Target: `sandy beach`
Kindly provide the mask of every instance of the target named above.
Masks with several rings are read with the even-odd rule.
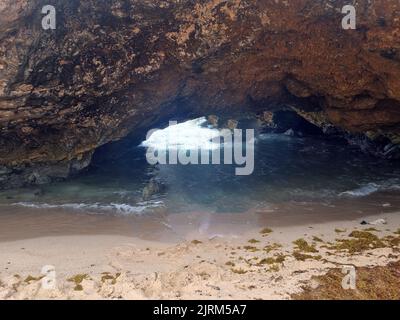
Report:
[[[361,217],[344,218],[322,222],[310,222],[270,226],[262,218],[257,225],[250,223],[238,233],[240,221],[232,222],[238,229],[233,233],[206,233],[200,227],[190,227],[173,237],[168,237],[156,228],[149,228],[139,237],[103,232],[84,233],[77,229],[75,234],[49,235],[8,239],[2,238],[0,244],[0,299],[284,299],[299,298],[305,287],[316,289],[320,286],[316,277],[326,275],[330,270],[341,269],[343,265],[351,265],[357,268],[386,266],[400,258],[400,212]],[[55,281],[51,287],[44,285],[50,276],[42,272],[44,266],[51,266]],[[361,220],[372,221],[385,218],[387,224],[361,225]],[[167,231],[172,226],[165,226]]]

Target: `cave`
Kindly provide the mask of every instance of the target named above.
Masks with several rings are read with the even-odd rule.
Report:
[[[399,133],[399,63],[396,57],[396,44],[383,36],[397,30],[396,21],[377,14],[386,10],[384,5],[373,4],[358,9],[358,29],[340,29],[341,13],[319,3],[307,8],[310,21],[306,26],[296,16],[302,1],[292,4],[283,17],[280,4],[248,3],[245,9],[236,3],[197,4],[186,1],[165,5],[113,0],[99,5],[75,0],[68,3],[55,1],[57,19],[56,28],[40,28],[40,0],[26,6],[7,2],[3,9],[10,17],[1,22],[2,38],[0,69],[1,90],[0,185],[5,203],[42,207],[81,208],[93,211],[104,209],[114,214],[146,209],[146,202],[150,201],[149,211],[166,213],[186,211],[244,212],[265,206],[285,207],[287,203],[303,201],[318,205],[330,203],[339,213],[349,202],[395,192],[398,185]],[[181,140],[171,167],[158,163],[150,164],[146,154],[151,148],[143,146],[149,131],[156,128],[188,130],[175,133]],[[202,139],[220,153],[193,154],[196,147],[183,145]],[[171,159],[173,151],[165,147],[165,159]],[[170,203],[154,210],[153,202],[160,204],[164,200]],[[246,141],[246,130],[252,130],[253,138]],[[250,150],[254,159],[246,172]],[[374,211],[366,199],[364,210]],[[245,171],[244,178],[232,172]],[[239,139],[244,146],[236,150]],[[231,140],[215,142],[218,137]],[[233,162],[239,159],[243,168]]]
[[[368,249],[397,249],[399,242],[395,229],[400,208],[400,42],[399,0],[392,0],[353,4],[358,23],[351,28],[343,28],[343,8],[349,5],[346,0],[330,1],[298,0],[294,1],[158,0],[151,1],[129,0],[83,1],[3,0],[0,4],[0,241],[49,237],[110,236],[114,245],[121,243],[118,237],[139,238],[137,256],[150,251],[139,241],[183,245],[186,254],[207,243],[228,239],[237,246],[225,250],[244,255],[277,251],[279,246],[272,243],[290,239],[285,245],[295,262],[326,261],[315,249],[326,231],[330,237],[320,251],[334,247],[352,254],[364,253]],[[278,272],[287,254],[223,262],[233,279],[261,267],[267,272]],[[54,8],[51,28],[43,28],[43,5]],[[277,238],[264,244],[275,228],[288,239]],[[118,282],[117,278],[97,271],[102,275],[100,282]],[[180,255],[172,249],[166,254],[157,246],[157,257]],[[71,278],[78,289],[90,278]],[[168,293],[147,293],[151,298],[170,297]],[[386,237],[379,238],[374,234],[358,234],[362,232],[379,232]],[[248,233],[254,237],[236,245]],[[117,260],[132,251],[118,252]],[[104,247],[109,239],[101,238]],[[308,240],[296,239],[301,234]],[[260,293],[258,297],[272,297]]]
[[[199,210],[246,212],[271,201],[277,206],[300,199],[302,194],[312,195],[302,200],[314,202],[313,194],[320,194],[321,201],[346,203],[351,195],[361,197],[393,192],[398,185],[399,133],[399,66],[396,57],[396,43],[387,35],[397,29],[397,22],[385,6],[371,4],[357,10],[357,29],[339,28],[344,15],[338,10],[304,0],[289,5],[259,2],[242,4],[220,1],[198,4],[189,1],[148,4],[144,2],[112,1],[103,4],[78,1],[55,1],[52,5],[56,10],[57,20],[51,28],[41,28],[41,4],[39,0],[30,5],[8,2],[1,8],[8,18],[1,21],[2,40],[0,67],[0,185],[5,203],[20,203],[37,206],[92,207],[118,208],[114,213],[138,205],[142,210],[146,201],[157,201],[172,194],[182,206],[174,205],[172,211]],[[191,129],[200,139],[203,134],[215,134],[206,142],[222,152],[213,159],[206,155],[201,159],[210,162],[218,160],[221,170],[211,162],[209,171],[191,150],[178,150],[170,171],[162,164],[149,164],[143,143],[149,130],[156,128],[170,129],[193,125]],[[246,130],[253,131],[252,148],[235,149],[240,139],[247,143]],[[254,160],[246,174],[247,151],[254,151]],[[189,132],[177,132],[176,137],[197,140]],[[211,140],[221,137],[235,139],[241,133],[234,141],[217,144]],[[308,25],[297,17],[305,9],[309,18]],[[128,200],[111,196],[119,191],[129,194]],[[94,198],[74,201],[86,196],[85,182]],[[178,184],[189,200],[178,199]],[[232,170],[246,172],[244,178],[232,174]],[[206,182],[204,177],[209,177],[207,192],[201,191]],[[192,204],[187,192],[199,197]],[[75,191],[63,200],[68,188]],[[245,196],[234,192],[246,189]],[[243,168],[232,163],[239,159]],[[170,121],[177,121],[176,127],[169,126]],[[168,159],[172,158],[172,150],[167,150]],[[15,190],[33,190],[26,193]]]

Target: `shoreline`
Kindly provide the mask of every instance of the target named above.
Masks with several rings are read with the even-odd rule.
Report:
[[[388,223],[376,226],[360,225],[360,218],[290,226],[252,226],[240,234],[230,235],[214,235],[202,234],[198,229],[186,232],[184,237],[169,242],[149,240],[119,235],[72,235],[42,237],[0,242],[0,299],[194,299],[290,299],[292,295],[301,293],[303,286],[314,285],[312,277],[325,275],[329,270],[348,264],[358,267],[384,266],[399,259],[399,248],[400,236],[395,233],[400,227],[400,212],[369,216],[368,221],[385,218]],[[332,247],[350,240],[364,244],[360,239],[348,236],[354,231],[374,235],[379,239],[385,239],[385,245],[379,245],[373,238],[371,243],[375,248],[349,253]],[[55,289],[49,290],[42,287],[41,270],[44,265],[55,266],[57,285]]]
[[[342,199],[332,203],[326,203],[294,201],[259,206],[240,213],[201,211],[170,213],[163,207],[157,208],[152,212],[141,214],[128,214],[96,213],[78,209],[50,208],[44,209],[15,206],[2,204],[0,208],[0,242],[45,237],[77,235],[95,235],[135,237],[144,240],[156,241],[172,243],[182,241],[196,233],[211,237],[216,235],[233,236],[268,226],[275,228],[355,220],[361,221],[372,217],[389,215],[400,210],[400,199],[395,202],[393,195],[384,193],[367,197]]]

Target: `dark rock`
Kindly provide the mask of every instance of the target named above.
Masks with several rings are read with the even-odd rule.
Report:
[[[207,119],[210,124],[211,125],[216,128],[218,127],[219,117],[215,115],[209,115],[207,118]]]
[[[45,192],[44,191],[43,189],[35,189],[33,193],[35,197],[39,197],[43,196]]]
[[[278,111],[273,114],[273,122],[275,125],[276,130],[280,133],[284,133],[288,135],[295,135],[295,132],[302,132],[303,134],[316,135],[322,135],[322,130],[315,125],[311,123],[293,111]]]
[[[377,133],[398,144],[400,135],[400,111],[399,43],[394,35],[400,32],[400,19],[392,12],[400,12],[400,2],[395,0],[360,2],[355,4],[361,27],[354,32],[340,30],[342,1],[314,0],[288,1],[161,0],[54,1],[58,11],[57,30],[41,29],[41,0],[1,0],[0,11],[0,164],[13,171],[0,174],[0,187],[41,183],[73,174],[87,166],[94,150],[113,141],[119,140],[134,131],[146,128],[178,113],[202,115],[255,108],[255,112],[285,110],[295,107],[308,112],[311,105],[319,110],[326,120],[318,124],[319,129],[331,125],[352,134]],[[289,129],[309,134],[307,130],[291,125],[278,131],[283,133]],[[393,158],[399,152],[395,150],[388,155]]]
[[[146,201],[150,200],[153,196],[157,195],[165,190],[165,186],[162,182],[155,178],[152,178],[144,188],[142,193],[142,197],[144,201]]]
[[[391,144],[386,146],[385,147],[384,152],[383,154],[385,158],[392,159],[400,159],[400,145],[397,145]]]
[[[226,128],[227,128],[231,130],[237,129],[238,127],[239,122],[238,121],[233,119],[229,119],[226,124]]]
[[[69,161],[63,161],[56,163],[43,163],[37,166],[23,165],[16,166],[12,169],[2,167],[3,174],[0,174],[0,188],[16,188],[31,185],[41,185],[49,183],[53,181],[62,180],[82,170],[90,164],[91,153],[77,159],[73,159]]]

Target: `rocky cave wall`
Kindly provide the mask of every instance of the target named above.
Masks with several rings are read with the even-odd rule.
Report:
[[[205,0],[201,1],[183,0],[0,0],[0,186],[7,187],[46,182],[57,177],[64,177],[87,166],[94,151],[100,146],[123,137],[134,130],[147,127],[163,118],[185,109],[204,114],[246,109],[256,112],[289,108],[321,127],[335,126],[352,133],[362,133],[372,139],[384,137],[394,144],[400,144],[400,2],[396,0],[369,1],[331,0]],[[357,30],[343,30],[341,7],[351,3],[357,8]],[[57,30],[43,30],[41,8],[48,3],[57,8]]]

